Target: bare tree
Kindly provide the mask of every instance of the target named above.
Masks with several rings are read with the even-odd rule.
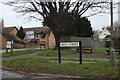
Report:
[[[82,1],[84,0],[74,1],[74,2],[70,0],[69,1],[61,0],[51,0],[51,2],[49,2],[45,0],[12,0],[14,1],[10,1],[2,2],[5,4],[11,6],[13,6],[15,11],[22,14],[22,16],[30,14],[29,15],[29,19],[33,19],[32,18],[39,20],[42,20],[44,25],[49,27],[52,31],[55,37],[56,43],[56,45],[58,41],[59,42],[62,35],[66,30],[67,29],[69,29],[66,27],[72,27],[72,26],[76,20],[76,19],[81,17],[83,14],[89,10],[90,10],[94,11],[87,16],[92,16],[97,14],[99,13],[103,13],[105,12],[105,8],[108,8],[109,1],[108,3],[107,0],[103,1],[90,0]]]

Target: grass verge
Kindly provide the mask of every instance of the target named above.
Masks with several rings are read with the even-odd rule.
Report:
[[[43,56],[52,57],[53,56],[57,56],[58,54],[58,50],[49,50],[51,51],[47,51],[39,54],[37,55]],[[80,54],[75,51],[77,50],[72,50],[68,49],[70,50],[61,50],[61,55],[78,55]],[[101,53],[106,52],[107,49],[108,51],[108,48],[100,48],[98,49],[93,49],[93,52],[96,53]],[[91,54],[90,52],[89,54]],[[83,51],[83,53],[84,53],[84,52]]]
[[[0,54],[0,56],[5,57],[9,57],[14,56],[27,54],[36,52],[43,51],[46,49],[36,49],[32,50],[25,50],[17,51],[13,51],[13,52],[12,56],[10,52],[6,53],[4,53]]]
[[[120,59],[120,55],[115,55],[115,59]],[[110,54],[108,57],[107,55],[107,59],[110,59]]]
[[[103,52],[107,53],[105,52],[109,49],[107,48],[94,48],[93,51],[95,53],[105,53]]]
[[[49,50],[51,51],[47,51],[39,54],[37,55],[43,56],[52,57],[53,56],[57,56],[58,54],[58,50]],[[74,50],[61,50],[61,55],[78,55],[80,54],[75,52],[77,51]]]
[[[29,58],[25,59],[15,60],[7,61],[3,61],[3,66],[5,66],[13,69],[18,71],[18,70],[28,73],[41,73],[56,74],[68,76],[78,76],[86,78],[86,77],[91,78],[117,78],[118,76],[118,70],[119,70],[117,66],[113,68],[109,68],[109,61],[98,61],[95,63],[84,63],[81,65],[77,63],[62,63],[60,64],[56,62],[49,62],[52,60],[56,60],[58,59],[42,58]],[[120,64],[118,64],[118,62],[116,62],[116,65],[119,65],[120,66]],[[70,60],[72,61],[72,59],[69,59]],[[68,59],[64,59],[67,60],[68,60]]]

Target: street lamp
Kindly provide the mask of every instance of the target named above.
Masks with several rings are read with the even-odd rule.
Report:
[[[114,67],[114,51],[113,38],[113,0],[110,0],[110,7],[111,19],[111,43],[110,56],[110,63],[111,67]]]

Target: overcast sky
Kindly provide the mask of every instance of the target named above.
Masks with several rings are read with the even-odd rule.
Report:
[[[3,18],[4,19],[5,27],[16,26],[31,27],[37,27],[42,26],[41,22],[39,21],[31,20],[33,21],[29,22],[25,19],[20,17],[20,15],[15,13],[13,10],[13,8],[11,7],[0,3],[0,18]],[[99,29],[100,30],[104,27],[108,25],[110,25],[110,14],[100,14],[87,18],[91,21],[92,27],[94,30],[95,30]],[[117,21],[118,19],[118,8],[114,9],[114,21]],[[120,0],[114,0],[116,1],[120,1]]]

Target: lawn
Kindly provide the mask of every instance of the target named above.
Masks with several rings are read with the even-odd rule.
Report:
[[[37,52],[47,50],[45,49],[36,49],[32,50],[25,50],[17,51],[13,51],[13,52],[12,56],[10,52],[6,53],[4,53],[0,54],[0,56],[5,57],[9,57],[14,56],[27,54]]]
[[[3,66],[5,66],[13,69],[19,71],[17,70],[22,71],[26,73],[44,73],[53,74],[60,75],[73,76],[77,76],[87,78],[85,77],[92,78],[117,78],[118,76],[118,70],[119,70],[117,66],[113,68],[110,68],[109,65],[109,61],[94,61],[97,63],[85,63],[81,64],[77,63],[62,63],[60,64],[56,62],[51,62],[49,61],[56,60],[58,59],[42,58],[28,58],[26,59],[15,60],[7,61],[3,61]],[[77,61],[77,59],[63,59],[61,60]],[[116,65],[118,65],[118,62],[116,62]],[[89,60],[83,60],[86,61],[91,61]],[[120,64],[119,65],[120,67]]]
[[[39,54],[37,55],[50,57],[53,56],[57,56],[58,54],[58,50],[49,50],[51,51],[47,51]],[[64,50],[61,50],[61,55],[78,55],[80,54],[75,51],[77,50],[69,50],[71,49],[67,50],[68,49]],[[105,51],[109,49],[107,48],[100,48],[98,49],[93,49],[93,54],[96,53],[102,53],[107,52]],[[84,51],[83,54],[85,54]],[[89,54],[91,54],[90,52]]]
[[[115,59],[120,59],[120,55],[119,54],[115,53]],[[110,59],[110,55],[106,57],[108,58],[109,59]]]
[[[105,52],[106,54],[106,50],[109,50],[109,48],[94,48],[93,51],[95,53],[104,53]]]
[[[43,56],[52,57],[53,56],[57,56],[58,54],[58,50],[51,50],[44,52],[37,55]],[[79,55],[78,52],[77,54],[75,50],[61,50],[61,55]]]
[[[98,49],[93,49],[93,53],[87,53],[89,52],[85,53],[83,50],[83,58],[109,58],[110,55],[105,55],[108,53],[105,51],[109,49],[107,48],[100,48]],[[64,50],[61,50],[61,56],[65,57],[64,56],[66,57],[69,56],[76,58],[74,57],[78,58],[79,57],[79,53],[76,52],[76,50],[69,50],[71,49],[67,50],[68,49]],[[48,50],[50,51],[43,52],[37,55],[41,56],[52,57],[58,56],[58,50]],[[115,53],[115,58],[118,59],[120,58],[120,56],[117,54],[119,53]]]

